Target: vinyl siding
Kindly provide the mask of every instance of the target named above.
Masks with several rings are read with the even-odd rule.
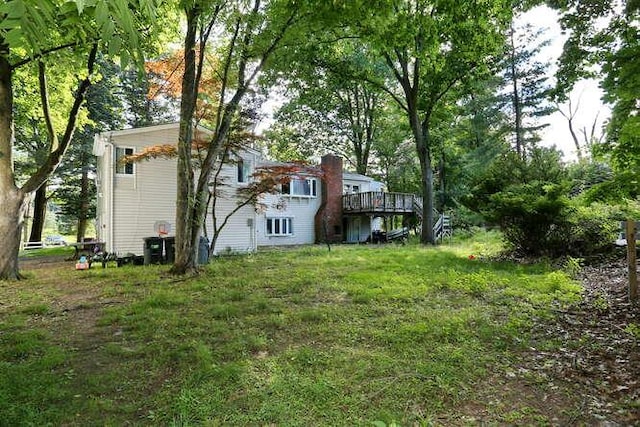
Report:
[[[175,231],[175,205],[177,191],[176,180],[177,159],[152,159],[135,164],[134,175],[115,175],[114,184],[113,219],[114,228],[113,237],[113,251],[120,253],[126,253],[143,254],[143,238],[155,236],[154,225],[157,221],[166,221],[172,225],[172,236]],[[115,136],[111,139],[116,147],[132,147],[137,154],[145,147],[162,144],[177,144],[178,132],[177,128]]]
[[[154,159],[137,163],[133,175],[115,175],[115,147],[133,148],[136,153],[149,146],[163,144],[178,144],[178,125],[174,124],[138,129],[133,129],[102,134],[105,144],[103,154],[98,160],[98,237],[106,243],[108,251],[122,254],[131,253],[139,255],[143,253],[143,238],[155,236],[154,225],[157,221],[165,221],[172,225],[170,235],[175,235],[175,214],[177,189],[176,176],[177,159]],[[315,242],[315,216],[321,203],[321,189],[322,181],[317,179],[317,197],[266,195],[262,197],[262,210],[257,214],[255,206],[244,206],[229,219],[216,243],[215,253],[254,251],[257,246],[272,246],[310,244]],[[216,213],[219,222],[236,207],[240,199],[236,191],[241,184],[237,184],[237,167],[233,164],[225,166],[222,173],[228,185],[217,198]],[[291,218],[293,233],[286,236],[267,236],[267,218]],[[352,174],[345,174],[344,184],[359,185],[359,191],[371,191],[377,183],[368,178]],[[212,209],[210,205],[207,211],[206,230],[208,236],[213,236]],[[251,151],[243,153],[243,158],[254,166],[258,163],[258,153]],[[361,235],[364,240],[370,234],[371,226],[368,220],[361,223]]]
[[[154,225],[157,221],[165,221],[171,224],[170,236],[175,234],[175,217],[177,186],[176,175],[177,159],[154,159],[137,163],[133,175],[125,175],[113,174],[113,207],[109,206],[108,185],[110,167],[115,169],[115,155],[108,147],[99,163],[100,190],[104,193],[99,203],[100,226],[103,231],[101,238],[107,242],[107,250],[121,254],[132,253],[139,255],[143,253],[144,238],[155,236]],[[220,235],[216,247],[216,252],[223,250],[241,251],[256,250],[256,237],[254,232],[255,210],[253,206],[246,206],[232,216]],[[178,137],[178,127],[162,126],[155,129],[150,127],[148,132],[115,132],[109,140],[116,147],[132,147],[136,153],[141,151],[144,147],[161,144],[176,144]],[[219,217],[225,215],[236,206],[235,188],[238,184],[235,165],[225,167],[225,173],[230,180],[229,197],[218,200]],[[209,208],[207,218],[207,230],[212,236],[212,221]],[[113,238],[110,242],[109,217],[112,211],[113,217]],[[247,158],[255,165],[253,154],[247,153]]]
[[[258,246],[272,246],[289,245],[308,244],[315,243],[315,215],[321,203],[321,180],[317,180],[317,198],[274,195],[265,195],[262,202],[267,209],[258,216],[257,226]],[[289,236],[267,236],[267,218],[292,218],[293,235]],[[280,209],[276,208],[284,200],[284,207]]]
[[[256,221],[255,207],[251,204],[243,207],[232,215],[227,222],[218,238],[213,252],[218,254],[255,251],[256,245],[255,225]],[[237,205],[245,199],[237,193],[238,188],[244,184],[237,184],[237,165],[224,165],[220,175],[224,186],[220,188],[215,210],[219,228],[227,215],[235,209]],[[213,228],[212,207],[210,205],[207,216],[207,234],[213,237]],[[255,165],[256,161],[253,155],[246,153],[242,157]]]

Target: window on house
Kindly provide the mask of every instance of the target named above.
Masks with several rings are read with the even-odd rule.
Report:
[[[130,162],[123,162],[122,159],[127,156],[134,155],[134,149],[132,148],[116,147],[116,174],[129,175],[134,175],[134,164]]]
[[[269,236],[287,236],[293,234],[292,218],[267,218],[266,227],[266,234]]]
[[[355,185],[353,185],[352,190],[353,193],[359,193],[359,186]]]
[[[312,178],[292,178],[290,182],[282,184],[282,194],[286,194],[296,196],[317,197],[317,180]]]
[[[238,183],[248,183],[250,178],[251,164],[241,159],[237,160],[237,179]]]

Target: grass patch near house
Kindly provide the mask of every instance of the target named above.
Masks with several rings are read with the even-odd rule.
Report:
[[[47,247],[43,248],[22,250],[18,253],[21,258],[31,258],[52,257],[56,256],[61,257],[69,257],[73,256],[74,252],[74,248],[71,246],[58,246],[54,247]]]
[[[414,246],[334,246],[330,252],[320,246],[215,259],[198,277],[176,278],[167,275],[168,266],[125,267],[76,271],[70,262],[28,272],[28,279],[17,283],[0,282],[0,425],[119,425],[128,424],[193,425],[318,425],[427,424],[453,418],[459,405],[474,399],[489,379],[528,345],[528,334],[533,320],[552,315],[548,308],[578,300],[581,289],[565,274],[543,265],[524,266],[486,260],[482,255],[496,250],[490,239],[433,248]],[[493,421],[502,422],[538,422],[543,410],[521,405],[498,411]]]

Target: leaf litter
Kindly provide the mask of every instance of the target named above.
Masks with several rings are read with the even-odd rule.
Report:
[[[558,382],[564,382],[580,390],[583,412],[593,418],[584,422],[597,422],[604,425],[640,425],[640,303],[629,303],[627,266],[625,260],[621,259],[604,264],[584,266],[577,277],[584,289],[582,299],[568,307],[554,309],[555,317],[537,320],[533,330],[534,342],[539,342],[542,348],[532,347],[525,354],[526,365],[520,368],[533,370],[541,378],[548,378],[551,388]]]

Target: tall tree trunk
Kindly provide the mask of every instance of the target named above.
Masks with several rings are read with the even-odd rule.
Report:
[[[13,171],[12,143],[13,135],[12,106],[12,88],[11,83],[12,71],[7,59],[8,55],[0,54],[0,236],[2,236],[2,243],[0,247],[0,280],[5,279],[14,280],[20,278],[18,266],[18,255],[24,218],[28,205],[28,198],[24,192],[16,187]],[[0,50],[5,51],[7,46],[0,46]]]
[[[18,267],[18,255],[25,212],[28,206],[28,197],[20,190],[15,187],[0,190],[0,235],[4,236],[0,247],[0,278],[4,279],[13,280],[21,278]]]
[[[197,97],[196,66],[196,44],[197,28],[200,10],[197,4],[186,10],[187,20],[187,26],[184,44],[184,65],[185,69],[182,81],[178,149],[177,176],[176,221],[175,244],[175,261],[171,271],[175,274],[183,274],[197,269],[196,260],[197,239],[199,228],[197,224],[194,231],[193,212],[195,202],[194,191],[194,175],[191,158],[193,134],[193,121]]]
[[[516,66],[516,48],[514,38],[514,29],[512,23],[511,27],[510,38],[511,47],[510,58],[510,65],[512,85],[512,103],[514,111],[516,147],[516,151],[520,158],[524,158],[525,154],[522,127],[522,109],[519,92],[517,71]]]
[[[433,232],[434,218],[434,202],[433,179],[433,171],[431,163],[430,152],[427,143],[428,135],[423,135],[421,144],[422,148],[419,155],[422,179],[421,182],[423,202],[421,239],[420,240],[422,244],[435,244],[435,237]]]
[[[80,200],[77,222],[77,228],[76,241],[79,242],[83,241],[86,233],[90,204],[89,197],[89,185],[88,168],[86,162],[85,154],[83,152],[82,157],[82,166],[81,185],[79,197],[79,202]]]
[[[411,102],[409,105],[409,120],[414,136],[421,169],[421,187],[423,200],[422,213],[422,227],[420,241],[424,244],[435,244],[435,239],[433,231],[434,217],[434,207],[433,174],[430,145],[429,120],[429,114],[421,123],[420,121],[416,103]]]
[[[0,279],[16,279],[20,277],[18,269],[18,255],[24,216],[28,203],[24,193],[16,187],[13,171],[13,157],[12,150],[13,130],[12,109],[13,105],[12,80],[12,70],[8,60],[8,46],[0,43],[0,236],[2,236],[2,243],[0,247]]]
[[[38,242],[42,241],[42,235],[45,221],[47,204],[47,199],[46,195],[47,189],[47,184],[46,182],[36,190],[34,200],[34,209],[32,225],[29,240],[31,242]]]

